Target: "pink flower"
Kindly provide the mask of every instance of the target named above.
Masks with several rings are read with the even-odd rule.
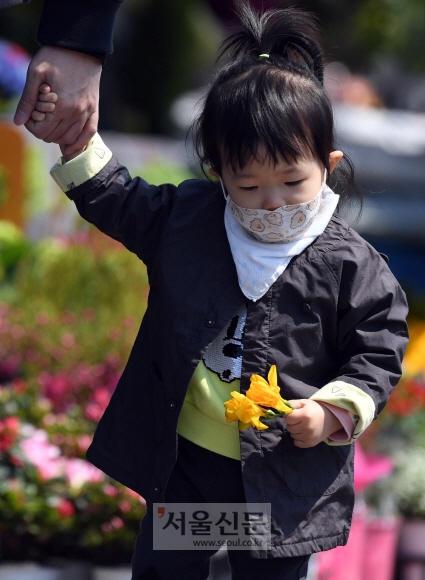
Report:
[[[17,339],[21,339],[26,333],[25,329],[22,326],[18,325],[14,325],[13,327],[12,325],[10,332],[13,338]]]
[[[88,483],[100,483],[104,478],[104,473],[91,464],[84,460],[76,458],[66,460],[65,468],[65,475],[71,487],[75,488],[79,488]]]
[[[140,502],[142,506],[146,507],[146,500],[139,494],[133,490],[129,488],[126,488],[125,491],[127,495],[135,499],[138,499]]]
[[[89,321],[91,321],[95,319],[97,314],[95,310],[95,309],[88,307],[90,308],[86,308],[82,313],[82,316],[84,320]]]
[[[50,319],[48,314],[42,311],[36,313],[35,318],[36,322],[40,325],[44,325],[48,323]]]
[[[42,395],[52,401],[56,411],[60,411],[66,409],[66,399],[72,389],[71,381],[65,373],[58,373],[55,375],[51,375],[47,372],[41,372],[38,378],[38,382],[42,389]]]
[[[87,419],[94,422],[98,422],[103,414],[102,411],[97,404],[93,403],[89,403],[86,408],[85,411],[85,415]]]
[[[135,321],[134,317],[130,317],[132,316],[125,318],[123,322],[124,327],[129,328],[133,327],[135,323]]]
[[[37,469],[41,478],[47,480],[63,476],[64,466],[64,459],[61,455],[60,448],[49,443],[48,437],[46,432],[40,429],[35,429],[33,435],[22,441],[20,446],[27,460],[34,465]]]
[[[53,414],[53,413],[49,413],[45,415],[43,419],[43,423],[47,426],[51,426],[56,424],[56,415]]]
[[[129,513],[131,510],[131,506],[128,500],[121,500],[118,505],[119,505],[120,510],[124,513]]]
[[[92,441],[92,436],[91,436],[87,434],[85,434],[78,436],[77,439],[78,448],[84,453],[86,452]]]
[[[64,324],[66,324],[70,325],[74,323],[76,319],[76,318],[75,314],[69,311],[64,311],[66,312],[63,312],[61,317]]]
[[[64,333],[61,339],[61,344],[66,348],[72,348],[74,347],[76,343],[75,336],[71,333]]]
[[[111,390],[106,387],[98,387],[93,394],[92,401],[86,406],[85,414],[88,419],[96,422],[99,421],[109,403],[111,396]],[[114,389],[117,383],[114,380],[113,387]]]
[[[119,495],[119,490],[114,486],[110,484],[106,484],[103,486],[103,490],[106,496],[107,495],[109,497],[115,497]]]
[[[72,517],[75,513],[75,508],[73,504],[73,503],[66,499],[62,498],[56,508],[57,511],[61,518],[67,518]]]
[[[139,494],[133,490],[129,488],[126,488],[125,491],[127,495],[135,499],[140,499],[140,494]]]
[[[40,476],[43,480],[55,479],[63,476],[64,468],[63,458],[56,458],[58,459],[49,460],[44,463],[37,465]]]
[[[122,331],[120,328],[116,328],[109,331],[108,338],[113,341],[117,341],[120,337],[122,333]]]
[[[111,518],[110,522],[113,528],[118,530],[119,529],[123,528],[124,524],[123,520],[119,517],[117,516],[115,516]]]

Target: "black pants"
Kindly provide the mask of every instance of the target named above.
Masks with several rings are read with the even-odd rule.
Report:
[[[206,450],[179,436],[178,459],[169,481],[165,496],[165,502],[210,503],[245,503],[240,462]],[[195,551],[167,550],[153,550],[153,523],[151,506],[142,522],[141,531],[137,539],[132,564],[132,580],[207,580],[209,573],[209,560],[216,550]],[[233,580],[257,580],[262,577],[271,580],[301,580],[306,578],[309,556],[288,558],[258,559],[250,557],[249,551],[228,550],[228,556]]]

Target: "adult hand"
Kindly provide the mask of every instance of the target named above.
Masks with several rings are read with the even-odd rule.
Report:
[[[288,431],[294,440],[294,445],[301,448],[307,448],[312,447],[325,440],[333,433],[342,428],[340,421],[329,409],[317,402],[309,399],[298,399],[289,401],[294,409],[292,413],[288,414],[285,418]]]
[[[26,84],[21,98],[18,104],[14,119],[15,124],[20,125],[24,124],[27,129],[37,137],[47,142],[52,142],[65,145],[66,154],[72,154],[82,148],[93,136],[97,130],[98,118],[99,86],[102,67],[101,62],[96,58],[76,51],[50,46],[43,46],[33,58],[28,69]],[[36,107],[38,102],[39,88],[45,82],[59,97],[55,108],[53,112],[37,111]]]
[[[51,113],[55,111],[58,98],[57,94],[51,91],[50,87],[47,84],[43,83],[39,90],[38,100],[31,116],[36,121],[42,121],[46,118],[46,113],[50,112]],[[61,152],[63,157],[66,162],[74,158],[84,151],[88,143],[79,150],[69,154],[66,153],[67,145],[60,145]]]

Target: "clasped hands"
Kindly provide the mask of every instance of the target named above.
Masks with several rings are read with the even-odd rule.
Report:
[[[102,67],[101,62],[96,58],[86,54],[58,47],[44,46],[36,54],[29,65],[25,87],[15,113],[14,122],[18,125],[23,125],[39,139],[59,144],[66,155],[72,155],[79,151],[90,141],[97,130],[98,120],[99,86]]]

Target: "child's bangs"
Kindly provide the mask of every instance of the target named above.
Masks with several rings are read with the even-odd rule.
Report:
[[[221,159],[222,163],[232,168],[234,172],[243,168],[253,160],[263,163],[271,163],[276,166],[281,159],[290,164],[302,158],[308,158],[315,155],[309,134],[304,131],[297,131],[292,121],[285,118],[286,124],[280,119],[274,120],[271,116],[263,115],[259,118],[253,118],[244,114],[239,118],[234,116],[234,123],[230,123],[218,130],[218,141],[221,145]]]
[[[215,86],[207,97],[203,114],[203,139],[204,151],[211,164],[219,169],[223,163],[231,167],[234,171],[245,166],[252,160],[264,161],[269,160],[276,164],[282,159],[291,164],[298,159],[319,156],[315,146],[316,140],[311,127],[317,127],[317,110],[312,104],[312,92],[317,102],[317,88],[312,81],[278,69],[271,69],[260,66],[229,81]],[[214,116],[209,115],[214,110]]]

